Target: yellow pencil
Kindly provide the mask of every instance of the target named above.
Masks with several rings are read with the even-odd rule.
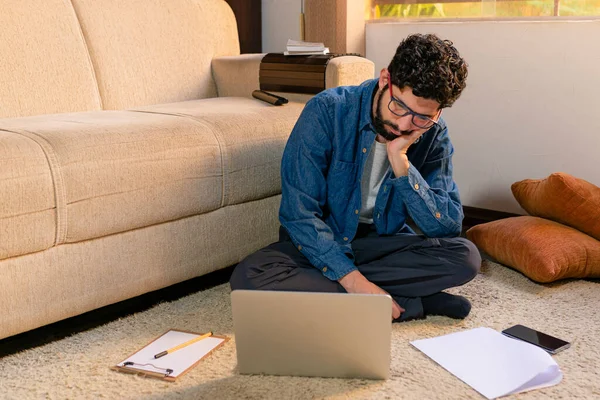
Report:
[[[212,331],[202,335],[169,349],[161,352],[155,355],[154,356],[155,359],[159,358],[163,356],[171,353],[187,346],[197,342],[212,335]]]

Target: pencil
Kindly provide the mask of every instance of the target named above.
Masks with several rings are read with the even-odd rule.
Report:
[[[212,331],[202,335],[188,341],[180,344],[174,347],[156,354],[154,357],[156,359],[171,353],[187,346],[197,342],[212,335]]]

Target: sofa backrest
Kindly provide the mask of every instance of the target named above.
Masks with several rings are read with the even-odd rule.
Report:
[[[216,56],[240,54],[235,16],[226,1],[220,0],[71,0],[80,23],[95,71],[104,109],[124,109],[146,105],[175,102],[217,96],[216,88],[211,71],[211,60]]]
[[[0,13],[0,118],[5,118],[64,112],[71,112],[101,109],[101,102],[90,58],[76,16],[70,3],[64,0],[11,0],[2,2]]]

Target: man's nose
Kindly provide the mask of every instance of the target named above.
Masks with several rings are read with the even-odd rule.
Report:
[[[412,116],[411,114],[407,114],[401,117],[398,117],[397,121],[398,129],[401,131],[408,131],[412,129]]]

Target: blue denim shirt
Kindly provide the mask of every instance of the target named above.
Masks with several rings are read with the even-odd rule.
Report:
[[[295,246],[329,279],[337,280],[356,269],[351,243],[357,231],[361,206],[361,179],[366,160],[376,136],[372,121],[372,102],[378,79],[367,81],[359,86],[333,88],[319,93],[306,104],[289,138],[283,154],[281,173],[282,181],[282,196],[279,218]],[[374,224],[379,235],[412,234],[416,233],[405,223],[408,215],[427,237],[452,237],[460,234],[463,214],[457,186],[452,177],[452,161],[453,149],[445,122],[440,118],[439,126],[435,125],[410,147],[407,153],[410,165],[407,176],[396,178],[391,168],[387,172],[377,196],[373,213]]]

